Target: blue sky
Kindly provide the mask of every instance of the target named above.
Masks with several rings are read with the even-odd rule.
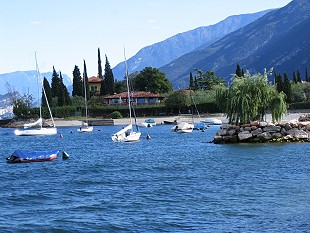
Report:
[[[204,26],[215,24],[229,16],[256,12],[268,9],[284,7],[292,0],[151,0],[14,0],[0,0],[0,74],[18,71],[35,70],[34,51],[37,51],[38,63],[41,72],[52,71],[52,67],[71,77],[75,65],[79,66],[82,73],[83,67],[83,59],[85,59],[89,77],[97,74],[98,59],[96,50],[100,48],[103,67],[105,63],[104,57],[106,53],[112,68],[124,60],[123,51],[125,46],[127,59],[133,56],[142,48],[164,40],[176,34]]]

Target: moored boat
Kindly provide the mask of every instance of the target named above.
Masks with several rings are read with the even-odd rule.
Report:
[[[8,156],[6,159],[8,163],[21,163],[38,162],[51,161],[57,158],[60,152],[59,150],[55,150],[37,151],[31,151],[21,150],[17,150],[13,152],[12,155]]]
[[[206,118],[206,119],[201,122],[203,122],[210,125],[221,125],[222,123],[223,122],[219,119],[215,118]]]

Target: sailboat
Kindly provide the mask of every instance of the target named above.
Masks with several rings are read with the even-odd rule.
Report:
[[[85,120],[86,118],[85,122],[82,122],[82,124],[79,129],[76,130],[79,132],[92,132],[93,130],[93,126],[91,125],[89,125],[88,121],[88,117],[87,100],[87,94],[86,90],[85,73],[84,75],[83,79],[84,87],[84,95],[85,111]]]
[[[32,123],[24,124],[24,128],[22,129],[16,129],[13,133],[17,136],[34,136],[49,135],[53,135],[57,134],[57,130],[51,111],[47,98],[45,90],[42,84],[42,82],[40,78],[40,74],[38,66],[36,53],[35,51],[36,70],[37,74],[38,94],[39,114],[39,119],[36,121]],[[42,111],[42,107],[40,101],[40,92],[41,86],[43,91],[44,97],[46,100],[47,105],[52,122],[52,126],[48,127],[43,127]]]
[[[126,58],[125,53],[125,49],[124,52],[125,61],[126,69],[126,80],[127,88],[128,102],[129,114],[130,120],[130,124],[121,130],[114,134],[111,137],[114,142],[134,142],[139,141],[141,134],[142,133],[138,131],[138,127],[136,123],[136,118],[134,110],[131,106],[131,98],[129,85],[128,70]],[[134,114],[135,119],[135,123],[137,131],[134,131],[133,129],[132,116],[132,109]]]

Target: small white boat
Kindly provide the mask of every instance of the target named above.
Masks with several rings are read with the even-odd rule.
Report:
[[[88,124],[89,123],[85,123],[81,125],[79,129],[76,130],[79,132],[92,132],[93,130],[93,126]]]
[[[203,122],[210,125],[221,125],[222,123],[223,122],[219,119],[215,118],[206,118],[206,119],[201,122]]]
[[[190,133],[192,132],[194,128],[194,124],[193,123],[181,122],[180,123],[172,127],[171,130],[172,132],[183,133]]]
[[[145,122],[144,122],[137,124],[141,127],[151,127],[156,126],[156,123],[154,119],[146,119]]]

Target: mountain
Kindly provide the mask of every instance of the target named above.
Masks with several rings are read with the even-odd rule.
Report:
[[[138,72],[142,70],[146,67],[158,68],[196,49],[201,49],[206,47],[228,34],[254,21],[271,10],[266,10],[256,13],[231,16],[216,24],[209,26],[200,27],[186,32],[180,33],[161,42],[143,48],[134,56],[127,60],[128,68],[128,72],[131,73]],[[123,61],[113,68],[114,77],[118,80],[123,80],[125,72],[125,64]]]
[[[10,73],[0,74],[0,94],[4,94],[8,93],[8,89],[7,85],[8,83],[12,91],[18,91],[21,95],[25,94],[29,94],[28,93],[32,95],[34,99],[37,99],[38,95],[38,88],[37,79],[36,74],[37,76],[37,71],[33,70],[31,71],[18,71]],[[68,87],[72,86],[72,81],[68,75],[64,74],[62,74],[63,81],[64,85]],[[46,77],[46,78],[51,86],[52,72],[47,72],[45,73],[41,73],[41,78]],[[69,89],[71,88],[68,88],[69,94],[71,94],[70,90]]]
[[[4,94],[6,95],[0,95],[0,120],[8,118],[12,118],[13,116],[13,106],[11,104],[10,95],[8,94]]]
[[[286,72],[290,74],[297,69],[303,71],[309,65],[310,57],[309,53],[310,3],[308,0],[294,0],[284,7],[270,12],[253,22],[227,35],[204,49],[196,50],[185,55],[160,68],[170,80],[173,84],[174,88],[183,88],[188,86],[189,78],[189,73],[194,71],[195,67],[204,71],[209,70],[215,71],[216,75],[228,80],[235,71],[237,64],[252,73],[263,72],[264,68],[269,68],[274,67],[277,72]]]

